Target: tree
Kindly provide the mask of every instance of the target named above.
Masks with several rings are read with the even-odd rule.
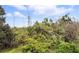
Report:
[[[48,23],[48,18],[44,18],[44,21],[41,23],[44,23],[46,26]]]
[[[36,20],[35,25],[38,26],[39,24],[38,20],[37,22]]]
[[[70,17],[69,18],[69,14],[67,14],[63,16],[59,19],[59,20],[60,25],[64,24],[63,25],[67,23],[71,23],[72,21]]]
[[[52,19],[48,20],[52,23],[53,23],[53,20]]]
[[[1,24],[5,23],[5,16],[4,18],[5,13],[4,9],[0,6],[0,22]]]
[[[1,34],[0,39],[0,49],[7,48],[12,46],[13,36],[13,34],[11,30],[9,25],[7,24],[5,24],[5,19],[4,14],[5,16],[5,11],[2,7],[1,5],[0,8],[0,36]]]
[[[44,22],[47,23],[48,22],[48,18],[44,18]]]

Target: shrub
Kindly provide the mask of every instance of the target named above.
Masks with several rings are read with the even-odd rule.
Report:
[[[78,33],[76,24],[72,23],[70,25],[70,23],[65,26],[65,31],[66,33],[64,39],[65,37],[65,41],[73,40],[77,39],[78,35],[77,31]]]
[[[75,53],[79,52],[79,51],[76,46],[75,44],[66,42],[62,42],[58,45],[57,52],[66,53]]]
[[[40,45],[34,44],[28,44],[30,45],[26,45],[22,50],[22,52],[27,53],[25,52],[37,53],[43,53],[48,52],[48,48],[46,44],[46,46],[44,45],[38,44]]]
[[[22,52],[26,53],[27,52],[37,53],[38,51],[35,49],[36,48],[31,45],[27,45],[29,46],[25,46],[22,50]]]
[[[40,53],[48,52],[48,49],[49,43],[47,43],[41,42],[31,38],[30,38],[28,39],[27,40],[26,48],[25,46],[22,50],[23,52],[27,52],[38,53]]]

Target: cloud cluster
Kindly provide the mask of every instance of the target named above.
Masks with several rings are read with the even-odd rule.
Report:
[[[46,15],[46,14],[50,16],[50,15],[54,16],[52,15],[60,15],[74,10],[73,9],[72,7],[68,8],[62,7],[58,7],[55,5],[42,5],[44,6],[38,5],[32,5],[28,7],[33,10],[34,10],[34,13],[37,14],[42,15]]]
[[[25,15],[23,15],[20,11],[27,11],[27,6],[29,9],[30,10],[34,11],[30,13],[33,13],[35,15],[43,15],[48,16],[59,15],[63,14],[68,13],[74,10],[73,7],[74,6],[72,6],[68,8],[63,7],[59,7],[56,5],[11,5],[11,7],[13,7],[17,9],[18,11],[15,11],[13,14],[13,15],[21,17],[25,17]],[[10,12],[9,14],[6,15],[11,16]]]
[[[23,10],[21,11],[26,10],[28,9],[23,5],[11,5],[11,7],[13,7],[17,9],[18,10]]]
[[[25,16],[19,12],[17,11],[13,13],[15,14],[13,15],[25,18]]]
[[[9,17],[13,17],[11,16],[16,17],[20,17],[25,18],[25,15],[24,15],[18,11],[16,11],[12,13],[7,13],[6,16]]]

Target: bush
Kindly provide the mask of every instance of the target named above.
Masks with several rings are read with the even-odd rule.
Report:
[[[48,49],[49,43],[44,43],[31,38],[29,38],[28,40],[27,38],[27,42],[26,46],[21,50],[24,52],[28,52],[37,53],[41,53],[48,52]]]
[[[70,25],[70,23],[66,25],[65,28],[66,33],[64,39],[65,37],[65,41],[68,41],[77,39],[78,37],[77,25],[75,23],[71,23]]]
[[[30,45],[26,45],[22,50],[22,52],[27,53],[25,52],[36,53],[44,53],[48,51],[49,50],[45,47],[47,46],[42,45],[44,46],[40,45],[38,46],[31,44]]]
[[[36,48],[31,45],[27,45],[29,46],[25,46],[22,50],[23,53],[30,52],[35,53],[39,52],[35,49]]]
[[[79,52],[79,51],[75,44],[66,42],[62,42],[58,45],[57,52],[66,53],[75,53]]]

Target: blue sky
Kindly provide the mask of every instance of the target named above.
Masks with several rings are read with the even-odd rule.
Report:
[[[53,21],[57,21],[57,17],[58,18],[65,14],[70,13],[70,16],[74,17],[73,16],[77,18],[79,17],[79,6],[77,5],[28,5],[28,10],[27,9],[27,5],[3,5],[3,7],[6,13],[6,21],[12,28],[13,26],[14,23],[13,23],[15,19],[15,26],[19,27],[26,26],[27,26],[27,19],[28,21],[27,17],[28,13],[26,12],[29,12],[29,14],[31,18],[32,24],[36,21],[36,20],[40,22],[43,21],[44,18],[47,17],[53,19]]]

